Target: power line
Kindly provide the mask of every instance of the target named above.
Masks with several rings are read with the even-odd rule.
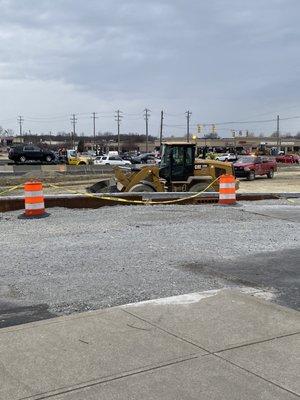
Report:
[[[184,128],[187,126],[183,124],[165,124],[165,126],[170,127],[180,127]]]
[[[126,117],[129,116],[142,116],[143,112],[139,112],[141,113],[125,113]]]
[[[166,112],[164,113],[166,116],[177,117],[182,117],[182,113],[173,114],[171,113]]]
[[[35,116],[37,117],[33,116],[26,116],[26,119],[31,120],[31,119],[36,120],[49,120],[60,119],[64,119],[68,117],[68,114],[64,114],[66,115],[56,115],[50,116],[52,115],[46,116]]]

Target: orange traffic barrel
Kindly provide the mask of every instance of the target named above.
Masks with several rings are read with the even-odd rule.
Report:
[[[35,181],[37,182],[26,182],[24,186],[25,198],[25,212],[23,215],[24,218],[39,218],[44,217],[50,215],[45,212],[45,208],[43,191],[43,187],[41,182]]]
[[[231,175],[221,175],[219,179],[219,203],[217,204],[224,205],[232,205],[236,204],[236,186],[235,177]]]

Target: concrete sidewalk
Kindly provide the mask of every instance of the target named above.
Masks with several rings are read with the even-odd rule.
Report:
[[[297,399],[300,394],[300,313],[272,304],[253,296],[234,290],[225,289],[191,294],[80,314],[27,324],[0,330],[0,400],[17,399],[94,400],[134,400],[148,399],[155,400],[186,400],[191,399],[218,400]]]

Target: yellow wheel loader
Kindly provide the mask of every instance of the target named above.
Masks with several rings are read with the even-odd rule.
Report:
[[[218,177],[223,174],[229,174],[234,175],[234,170],[231,163],[205,159],[199,159],[195,158],[196,145],[192,143],[172,142],[165,142],[162,146],[162,156],[160,165],[155,165],[133,166],[131,168],[115,167],[115,177],[117,185],[117,189],[122,192],[163,192],[167,191],[174,192],[199,192],[203,190]],[[219,191],[219,182],[216,181],[208,191]]]

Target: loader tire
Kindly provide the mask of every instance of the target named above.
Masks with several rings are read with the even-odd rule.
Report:
[[[207,188],[207,187],[210,183],[210,181],[205,181],[207,182],[200,182],[195,184],[189,188],[189,192],[201,192],[205,189]],[[211,187],[207,189],[207,192],[214,192],[216,191],[214,187]]]
[[[150,186],[143,184],[137,184],[132,187],[132,188],[127,191],[130,192],[155,192],[155,190]]]

